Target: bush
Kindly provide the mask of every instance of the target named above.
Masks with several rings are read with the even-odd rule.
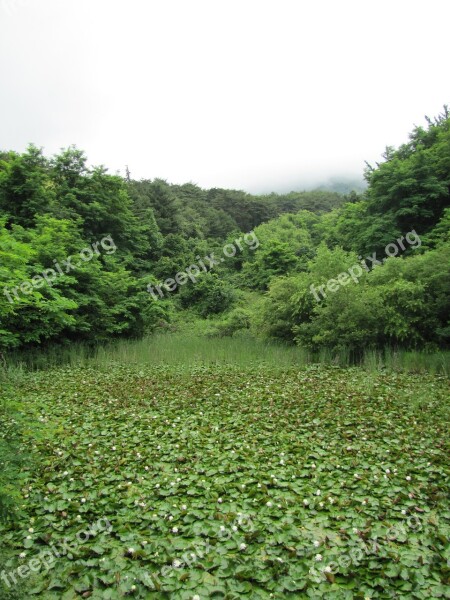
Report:
[[[209,336],[213,337],[215,336],[222,337],[233,336],[236,332],[250,329],[251,320],[251,316],[249,312],[241,308],[237,308],[231,312],[227,318],[220,322],[209,332]]]
[[[187,283],[181,290],[179,296],[180,303],[183,308],[193,308],[203,317],[208,317],[209,315],[218,314],[223,312],[232,306],[236,299],[236,293],[234,288],[227,282],[221,280],[217,274],[209,272],[201,275],[195,284]]]
[[[346,349],[360,354],[366,348],[401,347],[407,349],[423,348],[432,349],[449,342],[450,322],[448,318],[450,311],[450,244],[444,243],[438,249],[405,258],[389,258],[384,265],[375,268],[369,272],[362,271],[357,283],[351,281],[332,293],[327,291],[325,296],[314,299],[310,286],[314,285],[316,291],[331,278],[335,278],[358,262],[357,257],[338,248],[330,250],[322,246],[308,268],[310,272],[273,280],[262,311],[265,332],[273,337],[289,340],[293,338],[301,345],[316,350],[325,348],[336,350]]]

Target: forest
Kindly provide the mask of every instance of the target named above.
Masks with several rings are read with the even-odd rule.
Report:
[[[84,152],[72,146],[49,158],[38,147],[30,146],[25,153],[3,152],[0,157],[0,345],[3,354],[77,343],[96,344],[123,338],[138,339],[158,331],[171,330],[196,316],[208,321],[207,335],[226,336],[244,334],[279,340],[315,351],[348,352],[356,357],[365,349],[399,348],[432,351],[448,348],[450,339],[449,302],[450,280],[449,196],[450,176],[450,121],[447,108],[424,127],[415,127],[406,143],[397,149],[387,147],[381,163],[365,168],[366,192],[343,194],[322,190],[256,196],[238,190],[215,189],[204,190],[192,183],[176,186],[159,179],[138,181],[109,174],[103,166],[90,168]],[[191,267],[191,277],[178,275],[184,282],[177,285],[173,278]],[[234,249],[230,248],[238,238],[251,240]],[[164,284],[165,293],[152,293],[153,286]],[[219,256],[211,265],[204,263],[207,256]]]

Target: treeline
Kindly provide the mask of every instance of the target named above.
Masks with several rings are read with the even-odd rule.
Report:
[[[41,149],[31,145],[25,153],[5,152],[0,154],[0,349],[19,348],[51,342],[79,341],[98,342],[121,336],[138,337],[169,321],[177,305],[154,302],[147,291],[148,285],[175,273],[198,254],[205,254],[221,244],[229,233],[249,229],[281,213],[305,207],[320,212],[342,204],[344,197],[334,192],[319,191],[257,197],[239,191],[215,189],[206,191],[193,184],[174,186],[160,180],[135,182],[108,174],[104,167],[88,168],[85,154],[72,146],[51,158],[45,157]]]
[[[208,239],[225,239],[228,234],[235,231],[249,231],[260,224],[274,218],[283,213],[295,213],[303,209],[318,213],[326,212],[343,204],[346,197],[336,192],[321,190],[306,192],[292,192],[282,195],[273,193],[265,196],[255,196],[241,191],[216,188],[205,190],[191,183],[180,185],[171,185],[163,180],[129,181],[128,191],[134,203],[136,214],[144,216],[146,210],[152,209],[160,231],[163,235],[175,234],[180,235],[185,239],[193,238]]]
[[[366,169],[367,191],[345,195],[324,190],[255,196],[241,191],[218,189],[204,190],[194,184],[172,185],[162,180],[129,181],[108,173],[103,167],[89,168],[85,154],[73,146],[48,159],[33,145],[24,153],[6,152],[0,154],[0,351],[74,341],[99,342],[123,336],[138,337],[173,322],[183,310],[209,318],[215,315],[212,335],[235,335],[247,331],[304,345],[316,349],[345,347],[357,351],[368,346],[443,347],[449,344],[450,240],[450,120],[446,107],[443,114],[412,131],[409,141],[398,149],[387,148],[382,163]],[[222,249],[252,230],[259,244],[244,245],[213,268],[157,299],[148,293],[149,286],[160,285],[212,253],[223,257]]]
[[[450,345],[450,124],[448,109],[444,106],[444,112],[435,120],[427,119],[427,128],[415,127],[408,142],[396,150],[387,147],[382,163],[366,169],[368,188],[364,195],[319,216],[303,211],[295,215],[283,215],[254,229],[262,244],[253,254],[248,254],[240,272],[240,283],[266,294],[252,310],[239,309],[235,315],[229,315],[216,329],[216,333],[231,333],[245,326],[272,337],[292,341],[317,351],[323,348],[344,349],[358,353],[368,348],[396,347],[426,349],[446,348]]]

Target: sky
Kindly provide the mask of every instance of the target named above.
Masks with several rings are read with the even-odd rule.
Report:
[[[134,179],[161,177],[172,183],[194,182],[204,188],[221,187],[241,189],[255,193],[304,189],[333,177],[361,179],[366,161],[375,165],[387,145],[397,146],[407,141],[412,126],[425,124],[424,115],[436,116],[450,100],[448,33],[450,6],[449,0],[315,0],[0,0],[0,149],[22,151],[32,142],[51,155],[72,144],[85,151],[91,165],[105,165],[111,173],[125,174],[127,164]]]

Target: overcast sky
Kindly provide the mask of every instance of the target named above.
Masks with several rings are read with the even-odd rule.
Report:
[[[133,179],[161,177],[175,183],[191,181],[205,187],[232,187],[255,192],[274,190],[299,189],[311,182],[338,175],[362,177],[365,160],[378,161],[386,145],[403,144],[414,124],[424,124],[424,115],[436,116],[450,99],[449,54],[450,1],[446,0],[407,1],[319,0],[0,0],[0,148],[21,151],[32,141],[50,155],[73,143],[86,152],[91,164],[103,164],[112,172],[124,172],[128,163]]]

